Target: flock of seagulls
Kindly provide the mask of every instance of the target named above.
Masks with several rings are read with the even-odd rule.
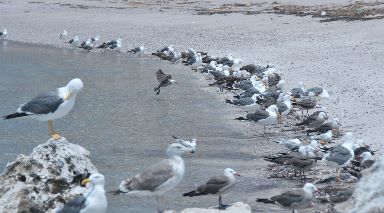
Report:
[[[298,173],[301,179],[306,178],[305,172],[314,167],[318,161],[323,161],[336,170],[335,180],[343,182],[339,171],[348,172],[357,178],[361,178],[361,170],[368,168],[374,163],[373,152],[369,146],[364,145],[350,132],[345,133],[341,138],[342,144],[330,147],[326,145],[337,142],[337,138],[342,135],[339,120],[335,117],[328,122],[329,116],[324,107],[318,110],[321,99],[330,97],[325,88],[315,87],[307,89],[303,82],[299,82],[298,87],[287,91],[285,82],[272,63],[266,66],[255,63],[242,66],[243,60],[230,55],[222,57],[210,56],[204,52],[198,52],[191,48],[183,52],[178,52],[173,45],[169,45],[151,54],[164,60],[189,66],[194,70],[208,75],[215,82],[210,84],[219,87],[220,91],[228,90],[233,92],[233,97],[224,102],[246,109],[250,106],[257,106],[255,110],[235,120],[248,121],[263,126],[265,135],[267,127],[271,128],[285,122],[289,128],[297,133],[305,133],[298,137],[281,139],[275,142],[290,151],[264,157],[265,160],[280,165],[286,166]],[[122,180],[117,189],[110,192],[114,194],[128,194],[151,195],[156,196],[158,213],[163,211],[161,200],[165,194],[179,185],[185,174],[185,166],[182,154],[197,152],[197,139],[186,140],[173,136],[175,143],[170,144],[166,151],[167,158],[150,166],[137,175]],[[83,88],[83,83],[80,79],[74,78],[67,85],[38,95],[16,109],[15,113],[4,116],[4,120],[22,117],[30,117],[42,121],[47,121],[50,136],[56,140],[61,138],[60,134],[54,131],[53,120],[61,118],[68,114],[74,106],[77,95]],[[69,201],[62,207],[57,210],[58,213],[105,213],[108,205],[104,189],[105,180],[103,174],[93,174],[81,183],[87,187],[87,192]],[[269,198],[260,198],[255,201],[270,204],[275,204],[293,211],[297,209],[308,208],[312,202],[318,189],[313,183],[308,182],[300,189],[291,190]],[[230,205],[223,204],[221,197],[232,189],[237,181],[235,176],[240,176],[236,171],[230,168],[225,168],[224,175],[212,177],[204,184],[189,192],[182,194],[187,197],[207,195],[215,195],[219,197],[218,210],[225,209]],[[74,47],[90,50],[94,48],[113,49],[121,49],[121,39],[107,41],[97,46],[100,36],[81,41],[77,35],[67,42]],[[177,81],[160,69],[155,74],[158,84],[154,89],[155,95],[160,95],[160,88],[174,85]],[[143,53],[145,48],[141,46],[127,51],[131,53]],[[293,124],[283,118],[293,119],[291,113],[302,119],[298,122]],[[64,30],[60,35],[60,39],[66,39],[68,33]],[[0,37],[5,37],[8,32],[4,29]],[[301,110],[301,115],[296,113]]]

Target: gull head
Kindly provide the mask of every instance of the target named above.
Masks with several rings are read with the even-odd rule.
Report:
[[[7,35],[7,29],[4,28],[3,31],[3,35]]]
[[[121,44],[122,40],[123,39],[119,38],[115,40],[117,41],[116,42],[119,44]]]
[[[303,91],[305,89],[305,85],[304,82],[300,82],[302,81],[298,82],[298,87],[302,89]]]
[[[320,112],[319,115],[320,118],[322,119],[326,119],[327,117],[327,116],[324,112]]]
[[[76,93],[80,91],[83,87],[83,83],[82,82],[79,78],[74,78],[76,79],[72,79],[67,85],[67,87],[71,93]]]
[[[311,193],[318,192],[318,190],[315,186],[314,184],[310,183],[306,183],[303,188],[304,191],[307,192]]]
[[[272,105],[268,107],[267,110],[271,112],[277,113],[278,111],[278,107],[276,105]]]
[[[361,158],[364,162],[364,160],[368,160],[372,159],[372,154],[369,152],[364,152],[359,156],[357,157]]]
[[[230,176],[228,177],[233,176],[239,176],[241,175],[234,170],[230,168],[226,168],[224,171],[224,175],[226,176]]]
[[[96,174],[92,174],[89,178],[84,179],[81,183],[81,185],[86,186],[88,182],[89,183],[92,185],[100,185],[104,186],[105,182],[105,180],[104,175],[98,173],[94,173]]]
[[[168,157],[176,156],[180,156],[185,153],[194,153],[196,150],[192,147],[184,146],[183,144],[179,143],[174,143],[168,146],[166,153]]]

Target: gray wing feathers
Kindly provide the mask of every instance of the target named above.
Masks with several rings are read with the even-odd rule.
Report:
[[[218,176],[211,178],[207,183],[198,187],[197,191],[202,193],[209,194],[215,194],[219,192],[222,189],[229,184],[229,181],[227,177],[225,176]]]
[[[327,157],[325,157],[326,160],[334,162],[338,164],[338,165],[342,165],[346,163],[346,162],[352,158],[352,155],[348,149],[342,146],[338,146],[333,149],[332,149]]]
[[[41,93],[30,101],[21,107],[22,112],[29,112],[35,114],[45,114],[52,113],[58,109],[59,105],[63,103],[65,101],[60,97],[58,96],[58,92],[56,91],[51,91],[49,92]]]
[[[125,187],[131,190],[146,190],[153,191],[155,190],[164,183],[168,180],[173,177],[173,167],[168,163],[170,163],[168,159],[162,161],[157,164],[151,166],[144,170],[141,174],[137,175],[130,180],[131,181],[127,181],[127,186]]]
[[[262,111],[258,111],[253,113],[250,113],[246,115],[246,118],[249,120],[257,121],[265,119],[269,117],[269,113],[267,111],[263,110]]]
[[[304,198],[302,190],[292,190],[294,191],[289,191],[282,194],[273,197],[270,199],[278,203],[283,206],[288,207],[289,207],[295,204],[296,203],[302,202]]]
[[[67,203],[66,203],[64,207],[58,210],[56,213],[79,213],[84,207],[85,209],[85,204],[86,198],[82,195],[80,195],[71,200]]]

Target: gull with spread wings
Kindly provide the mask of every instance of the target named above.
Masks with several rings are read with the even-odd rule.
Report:
[[[174,83],[176,83],[176,81],[172,79],[171,75],[169,74],[165,74],[160,68],[156,73],[156,78],[159,83],[154,89],[155,94],[158,95],[160,94],[160,89],[161,87],[165,87],[170,85]]]

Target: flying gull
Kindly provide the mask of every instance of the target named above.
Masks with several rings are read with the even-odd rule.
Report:
[[[183,194],[183,196],[187,196],[191,197],[211,194],[212,195],[218,195],[219,197],[219,209],[225,209],[231,205],[226,205],[222,203],[222,195],[227,193],[232,189],[236,182],[236,180],[235,176],[240,176],[237,172],[230,168],[226,168],[224,171],[224,175],[212,177],[209,181],[204,184],[199,186],[197,189]]]
[[[349,165],[350,161],[354,159],[354,152],[353,148],[354,144],[354,138],[353,133],[349,132],[348,132],[343,136],[342,140],[345,142],[341,145],[339,145],[330,149],[329,153],[328,153],[324,156],[324,160],[326,160],[328,165],[332,167],[336,168],[336,181],[340,181],[339,169],[348,165]]]
[[[236,120],[250,120],[255,122],[259,124],[264,126],[264,132],[265,134],[266,126],[272,125],[277,123],[277,117],[278,109],[276,105],[271,105],[265,110],[257,110],[257,111],[252,113],[248,113],[245,118],[243,117],[236,118]]]
[[[171,190],[177,186],[182,180],[184,176],[185,170],[185,166],[183,158],[180,156],[184,153],[194,153],[194,149],[190,147],[187,147],[179,143],[172,143],[168,148],[166,152],[168,159],[163,160],[147,168],[141,173],[133,177],[123,180],[120,185],[118,190],[114,193],[134,194],[141,195],[156,195],[158,207],[158,212],[162,212],[159,203],[160,198],[167,192]]]
[[[16,113],[5,116],[4,115],[4,119],[9,119],[26,116],[30,117],[35,118],[40,121],[48,121],[48,126],[49,132],[53,139],[57,140],[62,137],[58,133],[53,130],[53,120],[64,117],[66,115],[71,111],[75,103],[76,98],[79,91],[83,88],[83,84],[81,80],[77,78],[70,81],[65,87],[58,88],[58,89],[40,94],[28,102],[20,106],[16,111]]]
[[[313,199],[314,195],[313,193],[318,191],[316,187],[312,184],[310,183],[306,183],[302,189],[291,190],[286,192],[279,195],[274,196],[268,199],[260,199],[260,198],[256,200],[258,202],[269,203],[278,205],[284,208],[290,209],[294,213],[296,209],[300,209],[307,208],[311,203]]]
[[[170,74],[165,74],[160,68],[156,73],[156,78],[159,84],[154,89],[155,94],[158,95],[160,94],[160,89],[161,87],[165,87],[170,85],[177,82],[175,81],[177,80],[173,80]]]
[[[105,182],[104,177],[102,174],[95,173],[97,174],[93,174],[88,178],[83,180],[81,185],[87,185],[89,188],[88,192],[78,196],[71,200],[66,203],[63,207],[59,209],[56,213],[104,213],[107,211],[107,207],[108,203],[105,195],[104,186]]]
[[[4,38],[8,35],[7,30],[8,29],[4,29],[2,30],[4,31],[0,32],[0,38]]]
[[[65,39],[65,38],[68,34],[66,30],[62,30],[64,31],[60,34],[60,39]]]

